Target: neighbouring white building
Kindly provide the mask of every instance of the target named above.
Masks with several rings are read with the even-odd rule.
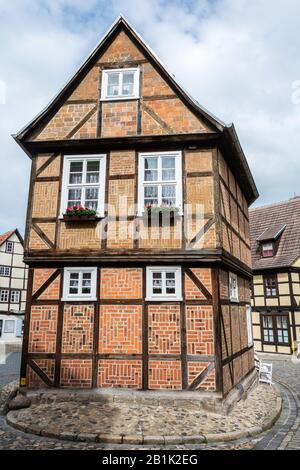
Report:
[[[27,268],[23,261],[23,240],[18,230],[16,229],[0,235],[0,343],[21,343],[23,334],[23,325],[26,301],[27,281]]]

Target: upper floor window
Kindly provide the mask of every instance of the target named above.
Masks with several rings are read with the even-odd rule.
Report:
[[[122,69],[117,69],[103,70],[102,75],[102,87],[101,98],[104,100],[119,99],[138,98],[139,94],[139,72],[138,68],[126,68]]]
[[[262,253],[262,257],[266,258],[267,257],[273,257],[274,255],[274,244],[271,242],[267,242],[269,243],[263,243],[261,247]]]
[[[63,300],[66,301],[75,301],[79,300],[84,301],[97,301],[96,292],[96,286],[97,268],[65,268],[64,273]]]
[[[6,241],[6,246],[5,251],[8,253],[12,253],[13,251],[13,242],[11,241]]]
[[[182,300],[181,273],[181,267],[147,267],[147,295],[146,299],[151,301],[152,300]]]
[[[265,293],[266,297],[276,297],[277,295],[277,277],[275,276],[266,276],[264,277]]]
[[[105,173],[106,169],[106,159],[105,155],[86,155],[82,156],[64,156],[63,182],[61,208],[61,216],[69,208],[76,206],[81,206],[85,208],[95,210],[98,216],[104,216]]]
[[[12,290],[11,292],[10,299],[11,303],[19,303],[20,301],[20,291],[18,290]]]
[[[182,175],[181,152],[175,152],[171,153],[154,153],[140,154],[139,163],[139,216],[143,213],[146,207],[153,206],[168,206],[178,208],[180,214],[182,211]]]
[[[0,302],[8,302],[9,300],[9,290],[7,289],[1,289],[0,292]]]
[[[11,272],[11,268],[6,266],[0,266],[0,276],[2,276],[9,277]]]
[[[236,274],[230,273],[229,274],[229,293],[230,301],[237,302],[239,301],[238,292],[238,278]]]

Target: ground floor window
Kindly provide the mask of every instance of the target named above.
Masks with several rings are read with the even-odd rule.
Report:
[[[4,333],[14,333],[15,327],[15,321],[13,320],[5,320]]]
[[[288,314],[262,314],[262,324],[263,342],[269,344],[288,345],[290,344],[289,331],[289,319]]]

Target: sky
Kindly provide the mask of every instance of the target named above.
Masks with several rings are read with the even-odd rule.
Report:
[[[0,213],[0,232],[17,227],[23,232],[25,223],[30,167],[30,160],[11,137],[33,118],[57,93],[76,71],[88,54],[96,45],[118,15],[122,14],[142,36],[186,90],[206,108],[226,123],[234,122],[260,194],[256,206],[286,199],[299,194],[300,164],[300,0],[148,0],[35,0],[0,0],[0,157],[1,161],[0,182],[0,196],[2,201]]]

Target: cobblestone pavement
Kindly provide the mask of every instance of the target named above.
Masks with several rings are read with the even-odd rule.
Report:
[[[161,447],[159,446],[140,446],[120,445],[73,442],[61,441],[23,433],[14,429],[7,425],[4,417],[0,417],[0,449],[40,449],[44,450],[48,449],[59,450],[59,449],[106,450],[144,449],[149,450],[178,450],[182,449],[191,450],[224,450],[231,449],[235,450],[252,449],[300,449],[300,422],[298,414],[299,404],[300,380],[300,364],[293,363],[289,358],[287,361],[272,360],[274,367],[274,373],[275,381],[280,382],[279,386],[283,400],[283,408],[281,416],[273,428],[258,438],[246,439],[233,442],[211,444],[185,445],[177,445]]]
[[[5,358],[5,359],[1,357],[0,364],[0,387],[1,387],[19,378],[20,365],[21,357],[21,352],[10,352]]]
[[[33,432],[47,433],[51,432],[50,438],[66,432],[75,434],[86,433],[90,435],[136,436],[137,440],[144,436],[194,436],[215,434],[220,435],[236,432],[240,433],[240,437],[247,434],[248,429],[254,428],[259,426],[263,427],[273,419],[277,404],[277,394],[274,388],[264,384],[260,384],[250,392],[246,400],[241,400],[229,415],[206,412],[197,401],[172,404],[168,402],[162,404],[145,402],[139,403],[130,400],[118,399],[118,401],[79,403],[75,401],[44,403],[32,404],[30,408],[25,409],[12,413],[18,423],[25,423],[29,427],[33,427]],[[148,401],[155,401],[149,397]]]

